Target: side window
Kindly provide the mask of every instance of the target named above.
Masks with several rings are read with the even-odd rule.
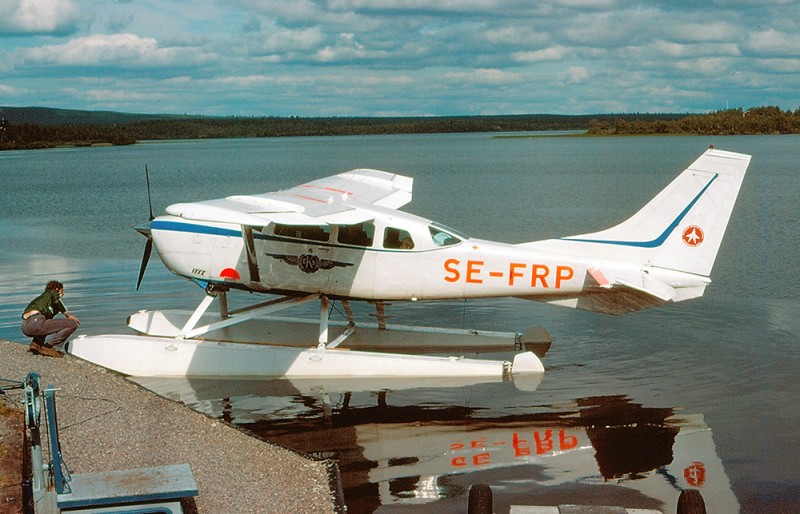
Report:
[[[435,226],[432,225],[428,227],[433,241],[436,246],[441,247],[449,246],[460,243],[461,241],[459,238]]]
[[[373,223],[361,223],[354,225],[342,225],[338,227],[338,233],[337,240],[339,243],[358,246],[367,247],[373,246],[374,234],[375,229]]]
[[[308,225],[291,225],[275,224],[273,233],[276,235],[297,239],[302,239],[323,242],[328,242],[330,235],[330,227],[327,225],[320,226]]]
[[[385,230],[383,244],[384,248],[389,249],[414,249],[414,244],[413,240],[408,232],[404,230],[395,228],[387,227]]]

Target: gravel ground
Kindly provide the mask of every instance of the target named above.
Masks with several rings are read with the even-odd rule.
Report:
[[[23,473],[20,465],[22,456],[24,421],[22,409],[0,400],[0,513],[7,514],[15,514],[23,511],[23,506],[21,486]]]
[[[127,380],[118,374],[68,355],[60,359],[32,355],[23,344],[0,340],[0,377],[20,381],[31,371],[40,373],[42,387],[52,384],[61,390],[56,394],[62,454],[71,473],[82,473],[165,465],[189,463],[198,486],[197,511],[201,513],[313,513],[336,513],[334,497],[329,484],[328,464],[316,461],[259,439],[234,426],[196,412],[183,405],[160,397]],[[22,399],[21,390],[9,391],[9,397]]]

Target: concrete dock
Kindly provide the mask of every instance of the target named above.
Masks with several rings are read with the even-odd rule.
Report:
[[[162,398],[127,380],[120,375],[69,355],[61,359],[30,354],[27,345],[0,339],[0,378],[22,381],[30,371],[39,372],[43,386],[52,384],[57,388],[58,416],[62,454],[71,473],[85,473],[189,463],[200,491],[195,500],[198,513],[294,513],[336,513],[336,504],[329,479],[330,463],[319,462],[259,439],[239,428],[196,412],[181,404]],[[10,421],[0,423],[0,452],[13,460],[17,437],[14,433],[21,428],[22,411],[14,415],[15,405],[23,405],[22,390],[11,390],[0,401]],[[2,489],[5,499],[17,488],[4,474]]]

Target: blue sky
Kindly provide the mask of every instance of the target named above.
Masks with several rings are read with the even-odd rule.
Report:
[[[800,107],[800,1],[769,0],[643,2],[620,0],[223,0],[0,0],[0,105],[215,115],[270,116],[387,116],[512,114],[535,113],[582,114],[618,112],[706,112],[726,108],[774,105],[793,110]]]

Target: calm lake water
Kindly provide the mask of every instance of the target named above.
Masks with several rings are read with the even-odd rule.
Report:
[[[797,136],[498,139],[486,134],[158,142],[115,148],[61,149],[0,153],[0,338],[26,342],[19,330],[20,311],[51,277],[66,283],[66,303],[83,321],[79,334],[127,333],[126,316],[140,309],[193,308],[203,296],[199,288],[168,273],[154,255],[140,291],[134,291],[144,239],[132,229],[148,218],[144,166],[149,165],[156,215],[168,204],[283,188],[357,167],[379,168],[415,177],[414,200],[405,209],[482,238],[520,242],[593,231],[613,225],[637,210],[709,146],[754,155],[705,297],[617,318],[518,300],[398,304],[388,307],[392,322],[514,331],[541,324],[553,335],[553,347],[543,360],[547,369],[542,381],[467,383],[297,381],[141,380],[144,385],[208,414],[231,421],[283,445],[323,458],[338,459],[350,512],[465,512],[469,487],[479,482],[493,486],[495,512],[507,512],[510,504],[594,503],[673,510],[681,487],[701,489],[710,512],[800,512],[800,406],[800,306],[797,226],[800,219]]]

